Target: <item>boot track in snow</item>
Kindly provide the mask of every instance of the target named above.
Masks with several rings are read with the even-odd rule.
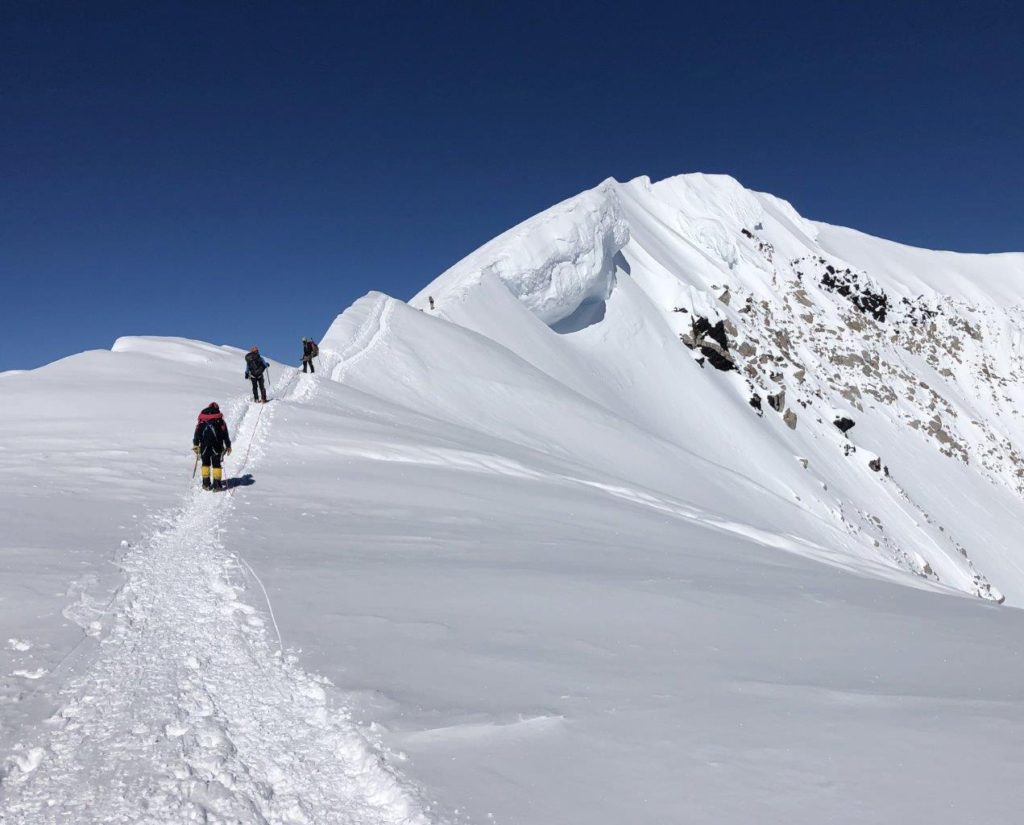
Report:
[[[349,719],[328,703],[324,681],[303,671],[295,658],[281,653],[260,612],[239,598],[247,564],[224,548],[220,535],[234,507],[232,494],[216,495],[192,488],[184,508],[127,555],[123,563],[127,579],[113,601],[110,628],[95,650],[95,659],[61,689],[62,708],[45,725],[40,741],[15,752],[1,786],[0,821],[7,823],[201,823],[373,825],[424,825],[429,821],[414,791],[403,784]],[[252,468],[262,455],[274,408],[236,403],[234,443],[244,450],[236,475]],[[296,371],[280,379],[277,396],[286,400],[307,397],[313,390]]]

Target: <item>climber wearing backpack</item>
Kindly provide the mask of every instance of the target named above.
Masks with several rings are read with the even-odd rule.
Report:
[[[218,491],[223,490],[221,458],[231,453],[231,443],[226,423],[217,403],[212,402],[199,413],[193,439],[193,450],[202,462],[202,487],[207,490]]]
[[[307,364],[311,373],[315,373],[313,359],[317,356],[319,351],[316,342],[311,339],[302,337],[303,349],[302,359],[303,373],[307,373]]]
[[[266,403],[267,399],[264,378],[264,371],[269,368],[269,363],[265,361],[259,353],[258,348],[254,346],[245,357],[246,365],[245,378],[249,379],[252,383],[254,401]]]

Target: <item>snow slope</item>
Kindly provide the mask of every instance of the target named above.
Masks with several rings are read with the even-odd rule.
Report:
[[[170,339],[122,339],[111,353],[86,353],[33,372],[1,375],[0,524],[0,663],[0,820],[13,822],[748,823],[1018,822],[1019,745],[1024,733],[1024,665],[1017,651],[1024,626],[1024,567],[1015,544],[1021,505],[1017,470],[1020,256],[960,256],[916,250],[804,220],[788,204],[720,177],[697,175],[662,181],[607,182],[520,225],[453,267],[407,305],[374,292],[344,311],[324,337],[315,378],[274,367],[276,401],[267,407],[246,405],[238,351]],[[231,494],[204,496],[190,484],[188,440],[196,411],[214,397],[232,409]],[[857,423],[845,436],[832,422],[840,413]]]
[[[347,716],[329,708],[323,680],[305,673],[292,655],[285,655],[272,607],[258,577],[243,559],[228,552],[218,536],[223,522],[231,516],[234,491],[250,486],[270,430],[273,408],[239,398],[228,413],[239,458],[226,495],[214,497],[190,485],[181,510],[161,515],[137,546],[129,542],[118,562],[126,579],[103,605],[85,596],[79,581],[80,602],[64,610],[67,619],[82,619],[87,638],[100,637],[98,646],[75,645],[61,655],[55,669],[63,679],[50,697],[6,693],[6,701],[60,704],[47,721],[45,745],[14,744],[6,773],[4,815],[17,822],[285,822],[418,823],[427,821]],[[119,340],[113,352],[142,356],[161,372],[165,358],[177,366],[227,361],[212,348],[185,341]],[[286,398],[301,393],[301,378],[288,369],[271,391]],[[237,596],[254,582],[261,588],[265,615]],[[32,672],[14,671],[15,680],[43,678],[46,667]],[[22,653],[33,650],[30,642],[13,638],[8,647]],[[120,358],[104,360],[108,364],[134,370]],[[44,656],[55,657],[52,643]]]
[[[1021,343],[1024,254],[980,256],[918,250],[804,220],[783,200],[743,189],[734,179],[719,176],[687,175],[652,184],[646,179],[604,185],[526,222],[447,271],[411,302],[422,310],[433,295],[439,316],[498,342],[546,374],[648,432],[753,480],[788,502],[798,501],[808,521],[797,534],[833,548],[838,530],[846,555],[901,568],[957,589],[1019,604],[1024,600],[1024,570],[1013,531],[1021,516],[1024,464],[1021,454]],[[563,232],[578,252],[550,245],[550,267],[567,258],[589,267],[595,246],[614,262],[613,289],[596,310],[586,274],[560,281],[562,318],[553,324],[529,291],[503,289],[522,247],[522,284],[536,285],[536,246],[544,247],[549,227],[570,221],[583,210],[587,226],[606,227],[600,238]],[[698,318],[721,326],[721,342],[693,327]],[[837,417],[849,417],[857,427],[845,436],[832,424]],[[501,284],[491,276],[492,259],[502,263]],[[991,512],[992,524],[979,526],[979,511]],[[719,353],[728,372],[712,368]],[[764,416],[749,405],[756,397]]]

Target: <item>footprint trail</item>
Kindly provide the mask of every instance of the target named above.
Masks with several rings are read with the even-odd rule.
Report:
[[[232,823],[262,825],[428,825],[428,818],[415,790],[403,783],[345,714],[329,704],[323,680],[304,672],[294,657],[282,654],[267,627],[270,617],[242,599],[243,561],[225,549],[221,536],[234,506],[233,496],[191,491],[184,508],[124,558],[125,583],[113,601],[110,629],[100,641],[93,662],[62,688],[62,706],[34,742],[23,746],[8,759],[0,791],[0,821],[30,825],[49,823]],[[236,474],[252,469],[260,459],[273,417],[273,407],[239,404],[233,443],[246,451]],[[290,374],[281,379],[279,397],[301,399],[311,391],[301,376]]]

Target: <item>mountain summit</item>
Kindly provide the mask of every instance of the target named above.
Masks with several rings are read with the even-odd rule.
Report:
[[[504,403],[495,435],[514,427],[530,433],[535,443],[557,444],[612,474],[688,502],[702,501],[726,519],[743,512],[758,530],[795,537],[794,550],[820,557],[838,554],[842,564],[905,571],[928,582],[1000,601],[1024,604],[1024,586],[1017,537],[1024,483],[1021,335],[1024,328],[1024,254],[968,255],[915,249],[802,218],[787,201],[745,189],[731,177],[691,174],[653,183],[644,177],[622,184],[611,179],[514,227],[444,273],[413,299],[410,305],[498,344],[509,366],[488,357],[493,373],[475,378],[458,405],[485,426],[477,411],[513,371],[531,368],[574,399],[549,411],[523,394],[514,423]],[[619,436],[583,434],[575,417],[600,413]],[[347,338],[345,316],[327,337],[328,348]],[[637,441],[648,445],[657,458],[637,459]],[[477,338],[464,337],[454,348],[471,351]]]

